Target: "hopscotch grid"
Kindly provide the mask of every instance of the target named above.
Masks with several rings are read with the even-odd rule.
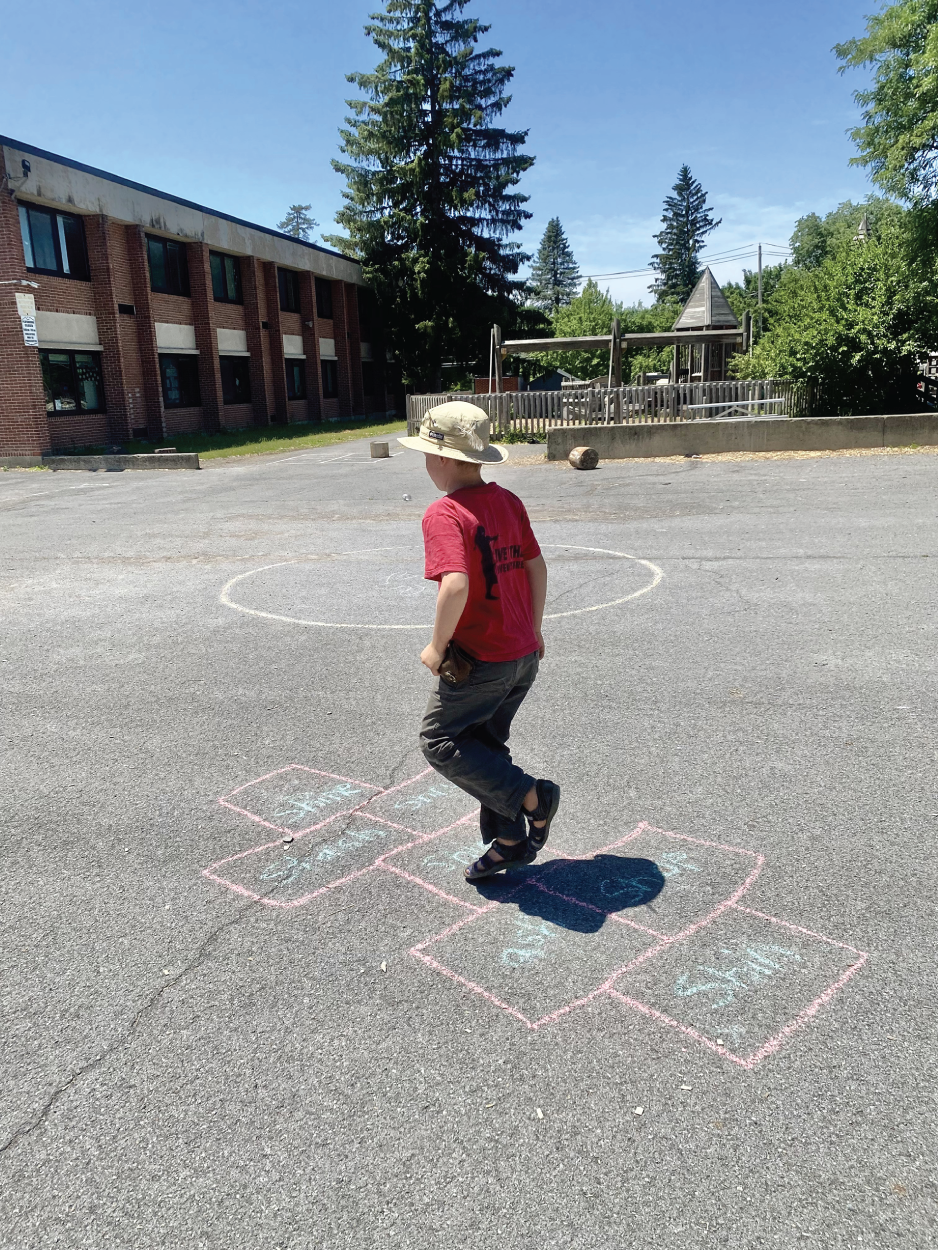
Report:
[[[678,1032],[749,1071],[767,1057],[777,1052],[787,1039],[804,1028],[865,965],[870,956],[851,945],[738,903],[758,877],[766,861],[764,855],[742,848],[661,829],[643,820],[633,831],[613,843],[582,855],[566,853],[554,846],[546,849],[553,858],[546,866],[546,877],[565,860],[583,862],[627,844],[647,832],[752,858],[757,861],[745,882],[705,917],[673,935],[667,935],[589,903],[554,890],[535,879],[526,878],[500,898],[481,907],[458,898],[427,881],[385,861],[408,850],[433,841],[456,828],[476,820],[473,812],[438,830],[426,834],[363,810],[376,800],[409,786],[432,772],[431,767],[388,789],[341,775],[292,763],[245,784],[218,799],[218,803],[279,834],[290,833],[294,839],[303,837],[343,817],[359,814],[372,822],[413,836],[411,841],[381,854],[371,863],[294,900],[281,900],[262,895],[217,875],[215,870],[252,854],[279,847],[280,840],[253,847],[213,863],[201,872],[207,879],[263,905],[289,911],[381,868],[471,913],[446,929],[411,948],[409,953],[455,983],[475,993],[535,1031],[605,996]],[[615,988],[615,982],[639,965],[691,937],[730,908],[857,955],[858,959],[793,1019],[748,1056],[740,1056],[693,1028]],[[601,985],[548,1014],[533,1021],[494,994],[425,953],[425,949],[441,941],[510,900],[527,885],[534,885],[547,895],[597,913],[660,940],[634,959],[611,973]],[[228,801],[244,790],[294,769],[350,783],[374,792],[362,802],[297,832],[274,824]]]

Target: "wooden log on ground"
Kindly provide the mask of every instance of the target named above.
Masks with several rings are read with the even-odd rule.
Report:
[[[569,454],[568,459],[572,467],[583,470],[594,469],[597,467],[599,460],[598,452],[593,448],[587,446],[575,447]]]

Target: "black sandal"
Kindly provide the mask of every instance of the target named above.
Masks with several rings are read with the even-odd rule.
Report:
[[[466,881],[477,881],[509,868],[519,863],[526,864],[532,862],[534,855],[529,849],[526,840],[510,845],[496,841],[484,854],[465,870]],[[495,848],[502,858],[498,860],[493,859],[492,852]]]
[[[541,779],[536,782],[538,805],[532,812],[524,809],[524,814],[529,823],[528,845],[535,855],[542,850],[547,841],[552,821],[558,809],[560,800],[560,787],[552,781]],[[542,821],[547,822],[541,827],[535,827],[534,821]]]

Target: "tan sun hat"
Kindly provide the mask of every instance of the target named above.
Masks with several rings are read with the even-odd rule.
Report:
[[[468,402],[453,400],[426,411],[417,436],[399,438],[398,442],[407,448],[471,463],[488,464],[501,463],[508,458],[507,449],[490,443],[490,425],[488,416],[478,407]]]

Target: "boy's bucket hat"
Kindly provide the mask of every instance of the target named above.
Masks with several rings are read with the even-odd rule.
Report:
[[[418,435],[399,438],[398,442],[407,448],[471,463],[488,464],[500,463],[508,458],[507,449],[490,443],[490,425],[488,416],[478,407],[465,401],[450,401],[428,410],[422,421]]]

